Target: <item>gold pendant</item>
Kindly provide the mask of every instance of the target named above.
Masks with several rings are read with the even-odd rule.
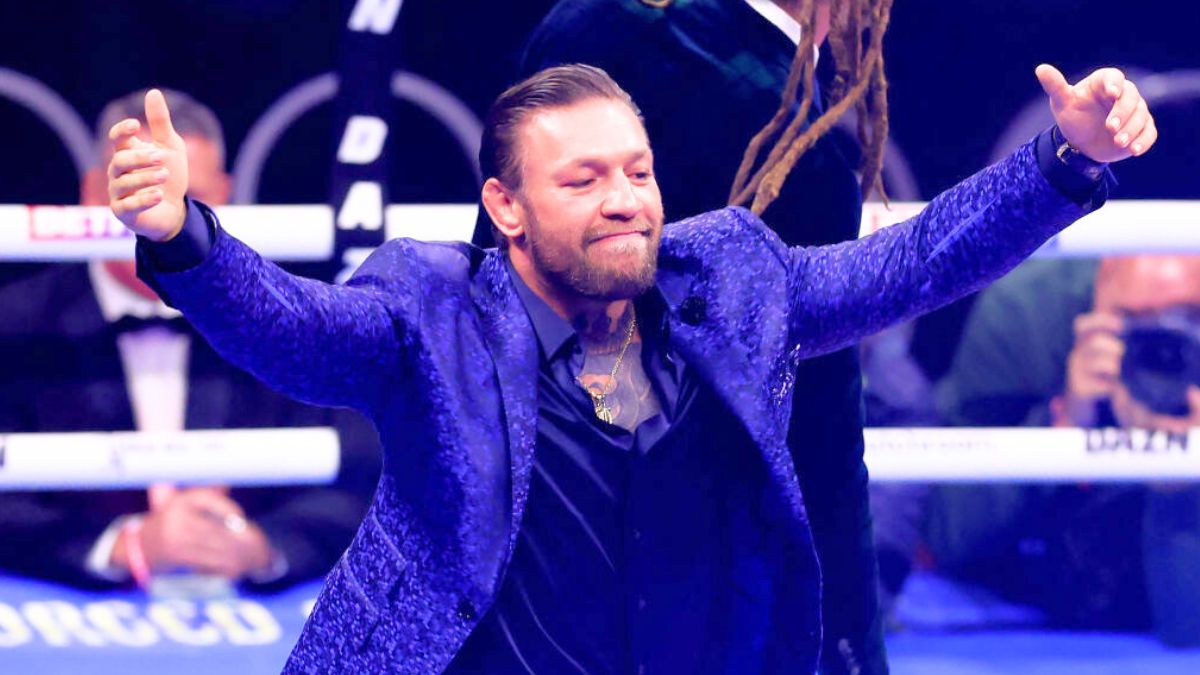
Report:
[[[606,423],[611,424],[613,421],[612,408],[607,404],[605,395],[593,395],[594,410],[597,418]]]

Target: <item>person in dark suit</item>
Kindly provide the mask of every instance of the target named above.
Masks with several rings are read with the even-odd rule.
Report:
[[[1073,87],[1050,65],[1037,70],[1059,123],[993,166],[944,193],[917,217],[864,239],[821,248],[788,247],[750,210],[729,207],[665,226],[649,140],[630,97],[600,68],[576,65],[543,70],[502,93],[488,114],[481,146],[482,202],[503,240],[499,249],[398,239],[382,245],[343,287],[287,275],[225,232],[210,209],[187,197],[186,149],[160,92],[147,93],[148,141],[136,119],[115,124],[109,186],[112,210],[138,236],[139,272],[230,360],[298,399],[364,410],[380,429],[385,448],[383,476],[365,521],[323,590],[285,669],[290,672],[814,672],[820,666],[821,580],[804,501],[786,439],[797,361],[844,347],[877,330],[960,297],[1009,270],[1056,232],[1104,201],[1103,164],[1146,151],[1156,135],[1139,94],[1118,70],[1099,71]]]
[[[778,110],[801,37],[800,2],[789,0],[688,0],[674,3],[633,0],[560,0],[530,36],[521,68],[524,76],[548,66],[579,62],[604,68],[637,101],[654,144],[658,177],[668,220],[676,220],[724,207],[748,143]],[[823,572],[824,664],[828,672],[850,672],[851,665],[864,675],[885,670],[882,623],[878,609],[875,553],[868,502],[868,475],[863,459],[862,383],[855,346],[799,364],[789,438]],[[800,157],[781,193],[762,218],[790,246],[823,245],[856,239],[860,225],[862,196],[855,171],[858,158],[838,145],[836,136],[825,136]],[[820,3],[812,46],[823,45],[829,29],[828,3]],[[814,122],[826,109],[821,78],[816,79],[807,124]],[[478,226],[474,242],[481,245],[493,236],[488,225]]]
[[[329,487],[228,488],[155,486],[148,490],[0,492],[0,569],[87,586],[106,586],[131,581],[127,541],[132,524],[151,574],[179,567],[272,588],[324,575],[347,545],[367,506],[378,469],[378,444],[373,430],[356,414],[301,405],[272,391],[218,357],[206,342],[137,278],[132,260],[51,265],[34,276],[0,287],[0,339],[5,357],[0,363],[0,431],[41,432],[336,426],[340,433],[343,456],[341,476]],[[190,193],[214,204],[224,204],[230,192],[220,125],[212,111],[180,92],[170,92],[189,144]],[[144,92],[136,92],[110,103],[100,115],[100,130],[140,110]],[[103,163],[86,174],[81,193],[85,206],[108,203]]]

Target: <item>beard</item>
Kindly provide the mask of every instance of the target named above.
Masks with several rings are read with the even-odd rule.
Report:
[[[528,227],[530,254],[536,268],[554,285],[586,298],[605,301],[613,301],[636,297],[648,290],[654,284],[657,268],[657,258],[663,223],[653,223],[640,219],[634,224],[645,231],[646,245],[641,254],[635,257],[632,251],[627,253],[617,252],[608,263],[592,258],[585,243],[576,254],[552,245],[542,237],[540,224],[534,218]],[[583,242],[591,242],[598,238],[606,228],[595,226],[584,232]]]

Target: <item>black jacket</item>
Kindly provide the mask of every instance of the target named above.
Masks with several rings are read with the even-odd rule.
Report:
[[[114,328],[104,321],[85,265],[55,265],[0,289],[0,432],[120,431],[135,428]],[[342,468],[335,485],[314,487],[233,488],[231,495],[288,560],[288,574],[269,585],[280,586],[324,575],[348,545],[367,508],[379,471],[380,452],[376,432],[357,413],[306,406],[281,396],[221,359],[198,334],[185,327],[191,335],[185,426],[190,429],[307,426],[336,426],[342,444]],[[0,492],[0,569],[85,586],[111,586],[85,569],[86,556],[103,531],[118,516],[147,510],[146,490]]]

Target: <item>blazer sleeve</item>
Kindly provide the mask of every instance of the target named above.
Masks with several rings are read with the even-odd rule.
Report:
[[[1104,183],[1097,186],[1097,195],[1082,205],[1064,195],[1042,174],[1032,140],[1006,159],[978,173],[937,197],[918,216],[859,240],[830,246],[788,249],[788,276],[789,328],[793,344],[799,345],[800,355],[808,357],[833,351],[900,321],[928,312],[977,290],[1011,270],[1049,238],[1103,202]]]
[[[139,272],[171,306],[177,307],[222,356],[284,394],[313,404],[350,407],[365,412],[373,410],[413,339],[411,331],[420,310],[420,294],[413,279],[404,274],[408,241],[390,241],[375,251],[343,287],[289,274],[222,230],[213,213],[204,210],[213,231],[212,245],[201,263],[180,272],[154,270],[143,251],[139,251]]]

